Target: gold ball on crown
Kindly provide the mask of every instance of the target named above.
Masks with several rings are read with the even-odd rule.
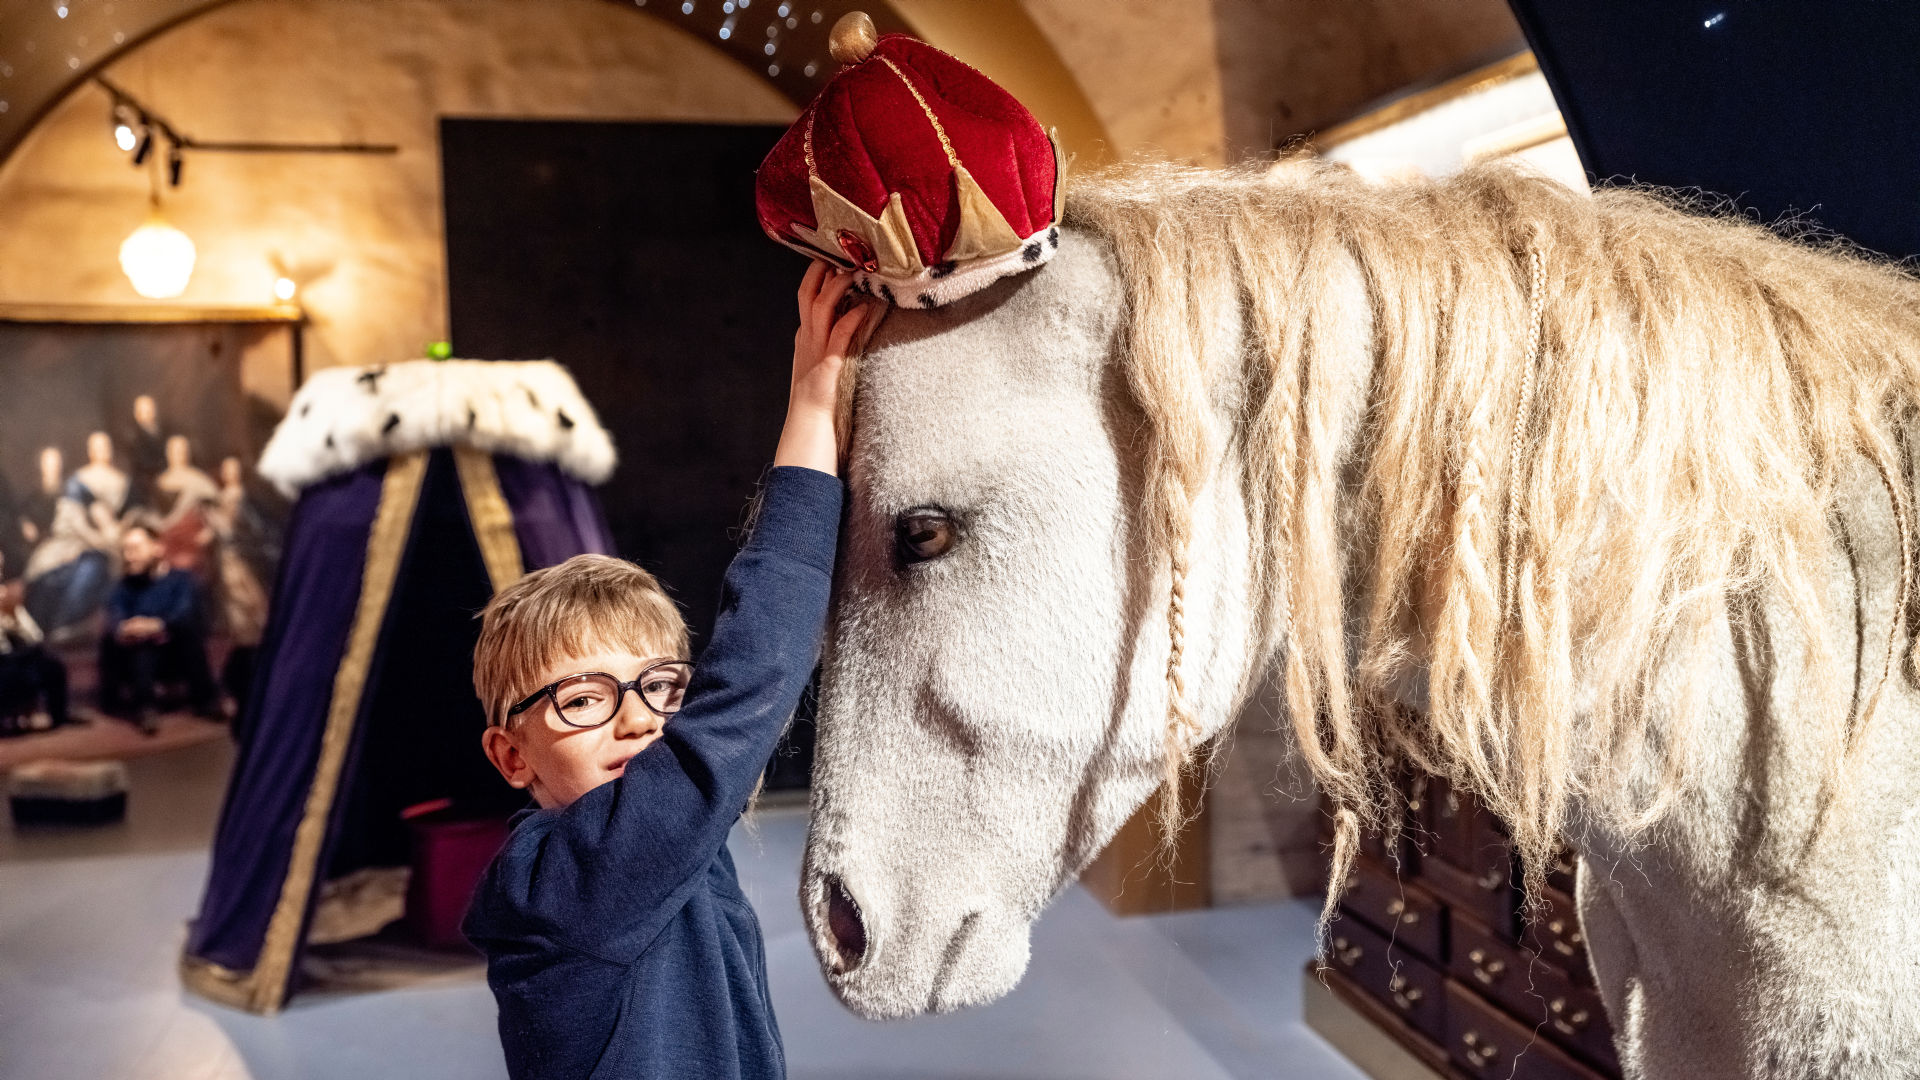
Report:
[[[858,64],[869,57],[877,45],[877,33],[874,23],[866,13],[859,11],[851,11],[839,18],[830,31],[829,50],[834,59],[844,65]]]

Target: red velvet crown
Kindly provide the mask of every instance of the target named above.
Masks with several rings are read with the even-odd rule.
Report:
[[[855,288],[903,305],[935,307],[1047,260],[1057,248],[1064,161],[1056,141],[1014,97],[973,68],[916,39],[896,33],[876,39],[865,15],[852,12],[833,28],[832,52],[847,65],[827,83],[764,160],[757,174],[756,205],[762,228],[776,241],[861,274]]]

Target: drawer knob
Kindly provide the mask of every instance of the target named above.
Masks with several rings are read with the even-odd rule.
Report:
[[[1565,999],[1556,997],[1549,1004],[1553,1026],[1563,1034],[1578,1035],[1584,1030],[1590,1018],[1588,1010],[1571,1007]]]
[[[1410,926],[1415,925],[1419,922],[1419,912],[1409,911],[1403,899],[1395,899],[1388,904],[1386,911],[1389,917],[1397,918],[1401,924]]]
[[[1474,949],[1468,953],[1468,958],[1473,966],[1473,974],[1476,979],[1486,985],[1491,985],[1499,979],[1506,969],[1505,961],[1496,957],[1489,957],[1484,949]]]
[[[1577,928],[1570,927],[1566,920],[1556,918],[1547,923],[1547,928],[1553,939],[1551,943],[1554,950],[1564,956],[1571,957],[1575,955],[1583,942],[1583,936]]]
[[[1364,950],[1362,946],[1352,943],[1343,936],[1336,936],[1333,941],[1335,958],[1342,966],[1350,968],[1357,964],[1364,954]]]
[[[1394,1004],[1403,1011],[1411,1011],[1422,999],[1424,995],[1420,987],[1412,986],[1403,976],[1395,975],[1389,981],[1388,988]]]
[[[1466,1049],[1466,1056],[1470,1064],[1476,1067],[1483,1067],[1498,1059],[1499,1053],[1497,1045],[1481,1036],[1474,1030],[1469,1029],[1463,1033],[1461,1040]]]

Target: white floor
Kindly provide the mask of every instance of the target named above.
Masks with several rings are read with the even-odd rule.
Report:
[[[794,896],[805,821],[799,810],[762,811],[753,826],[736,830],[732,845],[744,884],[764,923],[773,995],[794,1080],[1088,1078],[1361,1080],[1361,1074],[1300,1023],[1299,972],[1311,948],[1313,905],[1300,902],[1120,919],[1076,887],[1060,897],[1035,928],[1030,971],[1012,995],[993,1006],[943,1017],[874,1025],[845,1012],[826,989],[800,927]],[[483,981],[468,973],[431,986],[382,993],[305,995],[274,1019],[235,1012],[183,994],[174,974],[183,925],[198,901],[206,864],[205,851],[174,832],[146,830],[146,838],[115,854],[111,838],[82,840],[74,857],[59,840],[0,843],[0,1080],[174,1080],[448,1078],[479,1080],[506,1075],[493,1029],[494,1006]],[[137,771],[132,814],[140,814],[142,771]]]

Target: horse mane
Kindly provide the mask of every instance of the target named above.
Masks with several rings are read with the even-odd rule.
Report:
[[[1759,226],[1638,189],[1581,193],[1509,166],[1477,166],[1444,180],[1375,186],[1340,167],[1305,161],[1261,173],[1133,164],[1080,180],[1069,191],[1066,219],[1108,238],[1127,290],[1124,349],[1131,395],[1144,416],[1145,536],[1172,571],[1168,776],[1177,777],[1196,730],[1180,680],[1190,502],[1219,464],[1208,441],[1209,373],[1241,372],[1247,389],[1227,452],[1237,454],[1254,541],[1256,618],[1263,665],[1277,661],[1298,747],[1336,816],[1332,906],[1362,828],[1398,829],[1391,763],[1408,760],[1478,794],[1510,827],[1533,896],[1576,796],[1595,821],[1637,832],[1656,822],[1686,787],[1691,723],[1703,690],[1709,633],[1741,596],[1773,596],[1807,633],[1806,672],[1834,684],[1824,582],[1838,480],[1861,456],[1881,474],[1902,536],[1900,601],[1880,677],[1859,707],[1838,685],[1817,691],[1839,763],[1887,685],[1913,605],[1913,517],[1898,430],[1920,396],[1920,283],[1900,268],[1826,241],[1787,241]],[[1357,459],[1343,462],[1330,409],[1328,365],[1316,357],[1358,267],[1372,313],[1372,364]],[[1392,680],[1425,661],[1429,706],[1421,716],[1395,704]],[[1238,309],[1244,333],[1223,334],[1218,313]]]

